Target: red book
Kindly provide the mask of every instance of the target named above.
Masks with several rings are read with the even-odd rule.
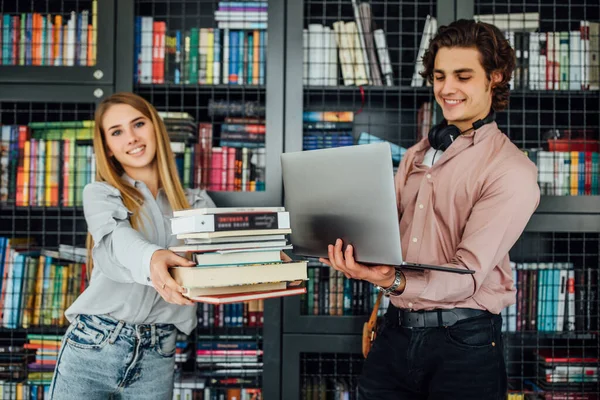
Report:
[[[307,293],[305,287],[300,288],[292,288],[263,292],[254,292],[237,294],[233,294],[209,296],[199,296],[190,299],[193,301],[214,304],[225,304],[236,303],[259,299],[263,299],[296,295]]]

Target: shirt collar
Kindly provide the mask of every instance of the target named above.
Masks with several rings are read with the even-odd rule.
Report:
[[[127,183],[131,186],[135,188],[146,188],[146,186],[142,181],[136,180],[132,178],[124,172],[121,176],[121,179]],[[164,191],[164,190],[161,186],[158,190],[157,197],[161,195]]]
[[[122,181],[123,180],[131,186],[134,187],[139,187],[139,184],[142,183],[142,182],[135,180],[125,173],[124,172],[121,176]]]

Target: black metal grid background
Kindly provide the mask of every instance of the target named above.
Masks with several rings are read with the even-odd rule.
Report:
[[[394,86],[368,84],[361,87],[346,85],[338,66],[337,84],[315,84],[305,66],[305,76],[303,96],[304,111],[350,111],[354,113],[352,132],[355,145],[362,131],[408,149],[420,138],[418,116],[420,106],[427,101],[433,103],[433,125],[436,120],[436,105],[429,87],[410,87],[414,66],[427,14],[436,17],[436,2],[416,1],[407,2],[370,1],[374,28],[382,28],[386,36],[394,78]],[[575,291],[593,293],[585,300],[577,299],[577,307],[587,300],[590,309],[576,309],[576,313],[588,313],[589,321],[570,331],[565,321],[564,331],[544,331],[523,327],[516,331],[505,326],[505,348],[511,394],[533,398],[557,398],[561,394],[596,397],[600,392],[598,380],[585,384],[575,383],[562,387],[556,384],[543,387],[536,393],[536,384],[545,371],[535,357],[536,351],[547,350],[555,356],[567,352],[572,356],[581,353],[589,357],[597,357],[600,347],[598,332],[598,302],[597,294],[600,237],[598,233],[580,233],[562,232],[558,225],[549,233],[526,232],[511,251],[511,260],[517,264],[542,262],[547,268],[566,262],[586,280],[575,281]],[[598,90],[533,90],[525,85],[515,88],[513,83],[508,110],[498,113],[497,124],[517,146],[530,154],[549,150],[549,140],[556,130],[560,133],[559,139],[565,138],[568,130],[581,132],[575,139],[587,146],[597,146],[599,139],[600,96]],[[597,2],[580,0],[567,2],[547,1],[476,1],[472,14],[498,14],[510,12],[540,12],[540,32],[570,30],[578,30],[580,18],[598,23],[600,6]],[[300,398],[328,399],[338,395],[333,383],[338,379],[354,382],[360,368],[354,368],[350,378],[337,367],[360,364],[361,356],[348,354],[304,353],[300,351]],[[365,322],[372,306],[371,291],[352,291],[350,310],[339,310],[339,303],[330,304],[335,295],[323,303],[322,296],[330,296],[329,290],[348,290],[341,287],[329,286],[329,270],[317,263],[311,266],[325,283],[309,306],[309,293],[300,302],[299,316],[324,320],[329,316],[333,325],[336,318],[345,319],[350,315],[363,315]],[[331,2],[306,0],[304,4],[304,29],[313,23],[332,27],[335,21],[355,21],[351,2]],[[311,52],[305,47],[304,64],[311,64]],[[556,184],[549,186],[544,195],[555,195]],[[571,142],[566,142],[566,151],[577,150]],[[336,142],[324,140],[326,147],[336,147]],[[552,211],[561,213],[578,211],[558,208]],[[549,290],[555,287],[555,283],[550,282],[543,286]],[[356,358],[348,364],[343,357]],[[357,308],[357,304],[366,304],[371,307]],[[557,300],[549,300],[553,308]],[[553,312],[549,311],[549,318],[554,318]],[[348,351],[360,352],[359,348]],[[320,300],[319,307],[313,305]]]

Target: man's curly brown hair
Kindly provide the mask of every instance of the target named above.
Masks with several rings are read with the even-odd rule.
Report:
[[[480,54],[480,61],[489,82],[491,78],[491,73],[497,71],[501,73],[502,77],[501,81],[492,86],[492,108],[496,111],[502,111],[507,107],[509,100],[509,83],[516,63],[515,52],[503,34],[496,26],[490,24],[462,19],[453,22],[446,26],[441,26],[436,34],[430,42],[429,47],[423,57],[424,70],[419,74],[433,84],[433,75],[435,58],[439,49],[443,47],[477,48]]]

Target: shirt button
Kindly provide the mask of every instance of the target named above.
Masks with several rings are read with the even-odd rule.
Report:
[[[423,209],[424,207],[424,205],[423,204],[419,204],[419,209]]]
[[[151,278],[149,277],[147,277],[147,281],[150,282],[151,282]]]
[[[431,174],[427,174],[426,177],[429,179],[431,179]]]
[[[409,308],[412,308],[413,307],[413,303],[411,302],[409,302],[408,305]]]
[[[416,243],[418,239],[415,237],[414,236],[412,240],[415,244]]]

